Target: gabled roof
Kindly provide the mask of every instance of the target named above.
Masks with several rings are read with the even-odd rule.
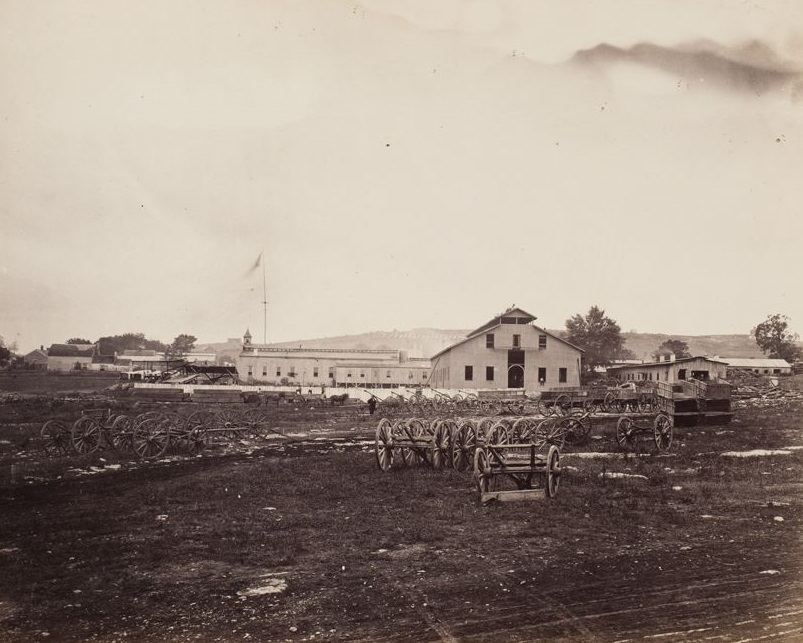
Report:
[[[727,365],[727,362],[721,359],[704,356],[693,356],[695,357],[680,358],[673,361],[663,361],[621,364],[611,365],[607,367],[608,370],[621,369],[629,369],[653,366],[665,366],[690,362],[698,360],[704,360],[704,361]]]
[[[53,344],[48,350],[48,356],[53,357],[77,357],[92,358],[96,351],[96,344]]]
[[[522,309],[517,307],[511,307],[498,315],[482,326],[469,333],[467,337],[472,337],[491,328],[501,325],[503,318],[512,319],[516,319],[516,323],[521,324],[527,324],[537,319],[537,317],[528,313]]]
[[[573,348],[582,353],[584,350],[560,337],[532,323],[537,318],[519,308],[510,308],[503,313],[495,317],[487,323],[467,335],[465,339],[459,341],[441,350],[430,358],[433,365],[436,359],[454,348],[470,341],[488,331],[502,326],[503,322],[503,318],[508,318],[512,317],[517,318],[517,324],[525,325],[529,325],[536,330],[556,340]]]
[[[791,365],[785,359],[763,358],[722,358],[730,367],[735,368],[791,368]]]

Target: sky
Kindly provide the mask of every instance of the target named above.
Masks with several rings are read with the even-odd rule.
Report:
[[[256,343],[417,328],[474,329],[513,304],[536,316],[541,327],[561,329],[567,319],[598,305],[625,330],[686,335],[746,333],[772,313],[788,315],[791,329],[803,333],[801,173],[803,166],[803,4],[797,1],[629,0],[143,0],[4,0],[0,5],[0,336],[22,352],[68,340],[138,332],[167,344],[184,332],[207,344],[252,333]]]

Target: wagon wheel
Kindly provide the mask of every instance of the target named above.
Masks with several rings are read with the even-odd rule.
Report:
[[[392,425],[391,432],[391,436],[394,442],[395,449],[392,460],[393,464],[400,467],[406,467],[411,465],[414,460],[414,451],[408,446],[402,446],[398,443],[412,436],[417,435],[424,430],[420,420],[415,420],[398,420]]]
[[[560,394],[555,401],[554,405],[556,409],[557,414],[564,415],[569,415],[571,411],[573,405],[571,396],[567,394]]]
[[[246,437],[248,433],[248,429],[243,421],[239,412],[231,409],[220,409],[216,415],[217,426],[220,430],[220,434],[225,438],[231,440],[239,440]]]
[[[620,448],[624,450],[634,450],[636,440],[633,420],[626,416],[624,416],[618,419],[616,430],[616,441]]]
[[[538,447],[548,444],[562,448],[565,442],[566,434],[565,430],[560,425],[560,421],[553,418],[547,418],[539,423],[533,433],[533,441]]]
[[[554,445],[550,447],[547,455],[544,488],[545,494],[547,498],[554,498],[557,492],[560,482],[560,456],[559,449]]]
[[[654,438],[656,446],[659,451],[666,451],[671,447],[673,436],[673,425],[671,417],[664,413],[659,413],[654,420]]]
[[[431,462],[434,469],[442,469],[450,459],[449,457],[451,444],[451,434],[449,425],[447,421],[441,421],[437,423],[434,431]]]
[[[113,447],[116,451],[123,452],[129,452],[133,450],[133,437],[134,421],[130,416],[124,415],[118,415],[112,422],[110,430],[110,440]]]
[[[489,458],[487,451],[484,447],[478,447],[475,452],[474,457],[474,479],[480,493],[485,493],[491,490],[491,487],[494,486],[493,477],[491,473]]]
[[[92,453],[100,447],[102,436],[102,426],[95,418],[85,415],[78,419],[73,425],[71,432],[71,439],[72,445],[75,451],[80,454],[87,454]]]
[[[134,451],[140,458],[145,459],[158,457],[164,454],[168,447],[170,442],[170,431],[169,433],[170,422],[164,417],[149,417],[135,425],[133,433],[133,447]]]
[[[267,415],[258,409],[248,409],[243,415],[243,422],[246,427],[250,437],[257,439],[264,439],[266,436],[268,431],[267,422]]]
[[[498,422],[493,425],[488,434],[488,438],[487,443],[493,445],[499,445],[508,444],[510,440],[508,430],[506,426],[503,422]]]
[[[618,396],[616,392],[610,391],[605,394],[602,404],[603,408],[606,412],[615,412],[618,408]]]
[[[477,441],[480,442],[487,443],[488,436],[490,429],[493,424],[493,418],[488,417],[484,417],[479,420],[477,427]]]
[[[564,432],[566,442],[573,445],[584,444],[587,440],[591,430],[591,426],[590,422],[584,422],[581,418],[570,417],[562,420],[558,423]]]
[[[44,423],[40,431],[40,436],[42,440],[42,447],[45,453],[49,456],[58,456],[66,454],[70,447],[71,441],[71,430],[63,421],[51,419]]]
[[[590,395],[584,399],[583,404],[583,408],[584,412],[588,413],[593,414],[597,413],[600,409],[600,405],[599,400]]]
[[[526,443],[531,441],[534,425],[533,417],[522,417],[515,420],[511,428],[511,433],[512,441],[516,443]]]
[[[455,431],[451,446],[451,452],[452,465],[455,470],[464,471],[473,463],[473,452],[476,446],[477,440],[477,432],[474,424],[470,421],[466,421]]]
[[[379,422],[376,431],[375,448],[377,463],[381,470],[386,471],[390,469],[393,463],[393,446],[392,425],[388,419],[382,418]]]
[[[184,424],[183,438],[186,448],[192,451],[199,451],[207,447],[210,441],[210,430],[215,424],[215,414],[207,409],[199,409],[188,416]]]

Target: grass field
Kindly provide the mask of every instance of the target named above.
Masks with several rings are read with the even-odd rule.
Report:
[[[65,407],[45,408],[42,399],[0,406],[0,570],[0,641],[325,641],[616,641],[637,640],[794,641],[803,639],[803,510],[803,417],[797,404],[739,408],[730,426],[678,428],[670,453],[618,454],[610,422],[597,421],[589,444],[564,451],[562,484],[555,499],[481,505],[470,473],[417,467],[383,472],[376,466],[373,439],[376,418],[368,418],[362,408],[275,409],[275,426],[287,437],[214,446],[198,455],[175,454],[149,463],[107,452],[47,459],[34,448],[37,424]]]

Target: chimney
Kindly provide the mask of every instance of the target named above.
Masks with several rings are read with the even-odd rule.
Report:
[[[670,362],[675,362],[676,360],[676,356],[674,353],[670,353],[667,357],[667,360]]]

